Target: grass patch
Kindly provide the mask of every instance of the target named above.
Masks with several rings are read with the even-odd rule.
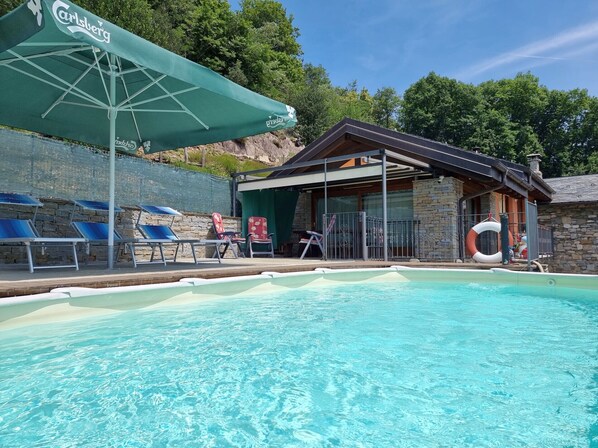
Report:
[[[211,174],[223,177],[229,177],[238,172],[248,171],[266,168],[269,166],[264,163],[252,160],[239,160],[234,155],[226,153],[206,153],[205,161],[206,163],[205,168],[200,166],[202,157],[200,152],[189,154],[189,164],[182,161],[176,161],[171,164],[177,167],[183,169]],[[265,177],[268,173],[258,175]]]

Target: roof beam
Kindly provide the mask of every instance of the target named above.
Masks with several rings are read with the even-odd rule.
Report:
[[[356,179],[380,176],[381,172],[381,164],[377,163],[362,167],[338,169],[333,171],[309,173],[283,177],[249,181],[238,183],[238,192],[259,190],[263,189],[282,188],[296,186],[307,186],[322,183],[326,180],[328,183],[352,179]]]

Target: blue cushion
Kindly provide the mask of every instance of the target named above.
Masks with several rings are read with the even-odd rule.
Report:
[[[80,235],[84,238],[91,241],[108,240],[109,230],[109,225],[105,223],[93,222],[73,222],[72,224]],[[117,240],[121,237],[114,231],[114,239]]]
[[[31,196],[23,194],[5,193],[0,193],[0,203],[5,204],[13,204],[31,206],[42,206],[43,204],[39,201]]]
[[[144,211],[151,214],[177,216],[181,216],[181,213],[174,209],[170,207],[150,205],[140,205],[139,207]]]
[[[84,209],[98,211],[109,211],[109,202],[98,201],[84,200],[74,200],[73,202]],[[123,211],[122,208],[115,205],[115,212],[119,213]]]
[[[146,238],[153,239],[167,239],[177,241],[175,240],[179,240],[170,227],[165,225],[138,225],[139,229],[143,234]]]
[[[0,239],[13,238],[34,238],[38,237],[35,232],[32,226],[30,221],[26,220],[8,219],[0,219]]]

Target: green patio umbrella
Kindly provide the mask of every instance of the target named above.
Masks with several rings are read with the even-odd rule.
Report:
[[[65,0],[30,0],[0,19],[0,124],[67,138],[110,148],[110,216],[109,267],[112,267],[114,215],[115,150],[133,153],[142,148],[145,153],[228,140],[290,127],[297,123],[293,108],[246,89],[204,67],[172,53],[118,27]]]

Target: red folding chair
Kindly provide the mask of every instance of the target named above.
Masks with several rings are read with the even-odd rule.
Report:
[[[248,226],[247,245],[251,259],[255,255],[269,255],[274,258],[273,241],[272,239],[273,233],[268,233],[267,223],[267,219],[264,217],[253,216],[248,218]],[[262,249],[258,251],[254,250],[254,245]]]

